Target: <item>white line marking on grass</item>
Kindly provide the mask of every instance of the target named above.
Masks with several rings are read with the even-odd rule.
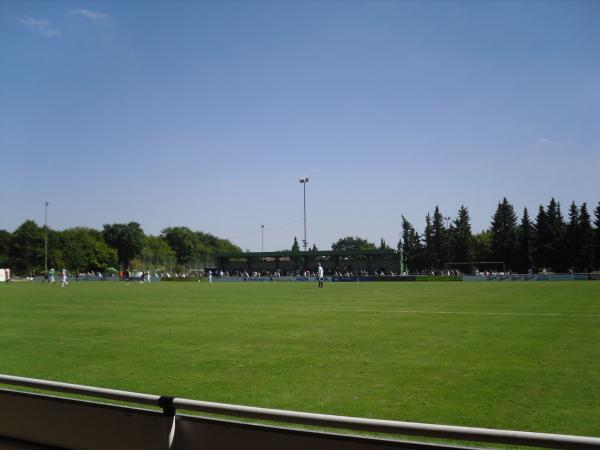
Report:
[[[600,317],[600,314],[577,314],[555,313],[538,313],[516,312],[477,312],[455,311],[436,311],[414,310],[389,310],[367,309],[345,309],[323,308],[314,308],[320,311],[329,312],[356,312],[379,313],[415,314],[423,314],[474,315],[489,315],[512,316],[531,316],[554,317]]]

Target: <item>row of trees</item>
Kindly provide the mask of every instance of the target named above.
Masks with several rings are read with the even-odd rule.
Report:
[[[370,242],[366,239],[356,236],[347,236],[339,239],[330,246],[333,251],[347,251],[351,252],[355,251],[376,249],[377,248],[375,244]],[[300,247],[296,236],[294,239],[291,249],[294,252],[300,252]],[[381,240],[380,249],[390,249],[382,238]],[[307,251],[318,251],[318,249],[315,244]]]
[[[477,234],[472,234],[468,208],[461,206],[455,218],[444,217],[437,205],[433,213],[426,215],[424,232],[420,235],[406,218],[402,217],[402,238],[399,244],[403,251],[407,264],[411,271],[443,269],[446,263],[470,263],[460,268],[470,270],[474,261],[495,261],[504,263],[506,270],[523,273],[531,269],[538,270],[545,268],[557,272],[565,272],[569,270],[585,272],[600,268],[600,204],[595,208],[593,226],[586,202],[579,206],[573,202],[569,209],[567,221],[563,217],[560,204],[553,197],[546,207],[540,205],[533,222],[526,207],[519,221],[512,205],[504,198],[498,205],[489,229]]]
[[[544,268],[557,272],[576,271],[585,272],[600,268],[600,202],[595,209],[593,222],[586,203],[579,206],[573,202],[569,208],[567,221],[563,217],[560,204],[553,198],[547,206],[539,206],[536,218],[532,220],[526,207],[519,222],[513,206],[504,198],[498,205],[488,229],[478,234],[472,233],[469,209],[462,205],[455,217],[445,217],[436,205],[433,214],[426,214],[424,232],[420,234],[406,218],[402,215],[402,236],[397,248],[402,250],[408,270],[415,272],[446,269],[446,262],[451,267],[469,271],[475,268],[475,262],[490,262],[503,263],[506,270],[523,273]],[[333,243],[331,249],[338,251],[352,251],[389,248],[382,238],[379,246],[359,236],[347,236]],[[502,264],[477,264],[480,269],[500,269]],[[298,250],[296,239],[292,248]]]
[[[436,205],[433,214],[426,214],[424,232],[419,234],[413,225],[402,216],[402,237],[397,247],[403,251],[408,268],[412,271],[444,269],[446,263],[466,263],[461,269],[470,270],[475,261],[498,261],[504,263],[506,270],[517,272],[546,268],[555,272],[576,271],[589,271],[600,268],[600,202],[591,216],[586,203],[579,206],[573,202],[570,206],[567,220],[563,217],[560,204],[552,199],[546,207],[539,206],[536,217],[532,220],[526,207],[519,221],[512,205],[504,198],[498,205],[488,229],[478,234],[472,234],[468,207],[461,206],[455,218],[445,217]],[[79,271],[103,271],[109,268],[166,267],[168,261],[172,267],[192,266],[207,255],[224,252],[241,252],[240,248],[229,241],[210,234],[183,227],[164,228],[159,236],[146,235],[138,223],[131,222],[126,224],[105,224],[102,230],[78,227],[60,231],[48,229],[48,267],[63,268]],[[40,273],[44,267],[45,231],[33,221],[27,220],[13,232],[0,229],[0,267],[9,266],[18,274]],[[332,250],[351,251],[378,248],[375,244],[359,237],[347,236],[332,244]],[[301,251],[296,238],[292,250]],[[379,248],[389,248],[382,238]]]
[[[48,267],[60,268],[65,267],[73,271],[104,271],[110,268],[119,268],[166,267],[168,262],[173,267],[191,265],[197,260],[217,252],[236,252],[242,250],[228,240],[219,238],[211,234],[192,230],[186,227],[171,227],[163,229],[159,236],[146,235],[138,223],[132,222],[125,224],[106,224],[101,231],[83,227],[72,228],[60,231],[48,229]],[[11,267],[15,273],[28,275],[41,272],[44,268],[45,250],[45,230],[31,220],[27,220],[11,233],[5,230],[0,230],[0,267]]]

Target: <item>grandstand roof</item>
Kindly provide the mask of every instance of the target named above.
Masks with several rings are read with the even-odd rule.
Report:
[[[331,250],[325,251],[291,251],[287,250],[274,252],[249,252],[227,253],[217,253],[213,256],[217,258],[232,258],[265,257],[307,257],[330,256],[367,256],[371,255],[375,256],[398,255],[398,251],[393,249],[363,249],[365,250],[351,251],[335,251]]]

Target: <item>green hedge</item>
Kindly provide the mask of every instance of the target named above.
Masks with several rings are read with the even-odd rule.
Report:
[[[196,282],[200,280],[202,280],[202,278],[195,277],[191,278],[176,278],[172,277],[170,278],[166,277],[162,277],[160,282]]]
[[[462,281],[462,276],[439,276],[421,275],[417,275],[416,277],[416,281]]]

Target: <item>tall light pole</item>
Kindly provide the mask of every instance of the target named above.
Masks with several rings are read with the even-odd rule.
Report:
[[[47,222],[47,211],[49,202],[47,200],[45,203],[45,219],[44,223],[45,239],[45,252],[44,265],[45,271],[47,271],[48,249],[48,243]]]
[[[299,181],[303,185],[304,197],[304,236],[303,243],[304,251],[307,251],[307,245],[308,245],[307,241],[306,214],[306,185],[309,181],[309,177],[303,177],[305,178],[300,178]]]
[[[265,224],[261,225],[261,252],[264,252],[264,225]]]

